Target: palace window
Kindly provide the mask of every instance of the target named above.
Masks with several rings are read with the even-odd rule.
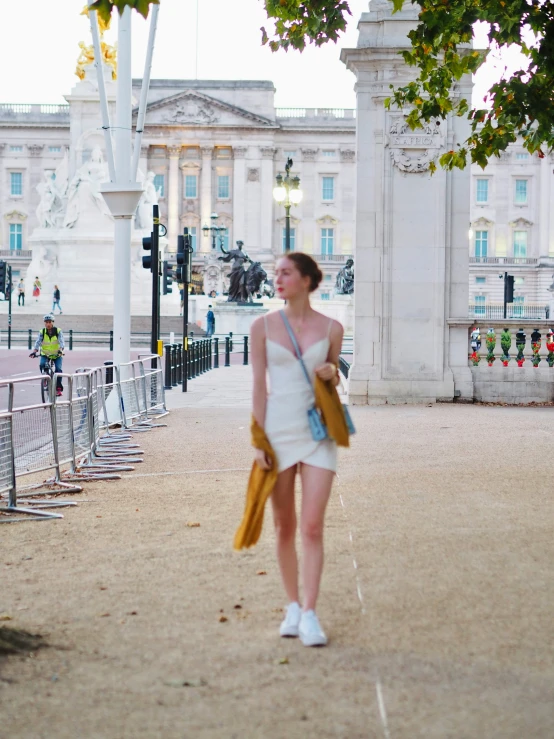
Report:
[[[49,153],[61,153],[61,146],[49,146]]]
[[[10,152],[13,153],[19,153],[23,152],[23,146],[21,145],[14,145],[10,146]]]
[[[217,199],[228,199],[230,196],[230,175],[219,175],[217,178]]]
[[[327,158],[331,158],[336,157],[336,151],[334,150],[323,149],[322,152],[323,157]]]
[[[482,295],[475,295],[475,305],[474,312],[475,316],[485,316],[486,308],[485,306],[486,302],[486,296]]]
[[[514,258],[525,258],[527,255],[528,235],[527,231],[513,231],[513,254]]]
[[[325,201],[330,201],[334,200],[334,177],[330,176],[324,176],[322,179],[322,199]]]
[[[283,152],[283,156],[286,158],[294,158],[296,155],[296,150],[286,150],[284,151]]]
[[[9,227],[9,240],[10,250],[22,250],[22,224],[15,224],[11,223]]]
[[[476,202],[483,204],[488,203],[488,186],[489,184],[488,179],[476,179]]]
[[[154,178],[154,186],[156,190],[161,198],[165,197],[165,176],[162,174],[156,174]]]
[[[515,159],[518,160],[528,160],[529,158],[529,153],[527,152],[517,152],[515,156]]]
[[[488,230],[480,230],[475,232],[475,257],[484,259],[487,257],[488,249]]]
[[[296,229],[292,226],[290,229],[290,251],[295,251],[296,237]],[[286,250],[286,228],[282,228],[282,251],[285,252]]]
[[[483,277],[479,276],[475,278],[475,283],[478,284],[482,284],[486,283],[486,277]]]
[[[12,196],[21,196],[23,193],[23,176],[22,172],[10,172],[10,191]]]
[[[334,228],[321,228],[321,254],[328,255],[332,255],[334,251]]]
[[[527,204],[528,200],[528,179],[515,179],[515,204],[519,205],[523,205]]]
[[[197,175],[191,175],[187,174],[185,177],[185,198],[197,198],[197,185],[198,179]]]

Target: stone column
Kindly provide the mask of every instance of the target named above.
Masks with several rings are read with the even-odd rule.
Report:
[[[537,256],[547,256],[554,251],[554,244],[550,244],[550,208],[551,194],[550,190],[551,176],[551,163],[550,158],[547,154],[540,162],[540,181],[539,194],[540,200],[539,221],[540,227],[539,250]]]
[[[0,249],[9,248],[9,236],[7,236],[8,240],[6,244],[4,243],[6,236],[6,222],[3,218],[3,222],[0,226]],[[6,183],[5,174],[5,170],[4,166],[3,155],[5,147],[5,143],[0,143],[0,183]],[[0,204],[4,207],[4,204],[7,194],[5,187],[3,187],[3,196],[0,200]]]
[[[234,164],[233,177],[233,240],[245,240],[246,236],[246,158],[248,147],[233,147]]]
[[[446,148],[460,145],[468,136],[468,122],[459,117],[429,124],[421,131],[410,131],[403,110],[386,111],[382,101],[390,95],[389,83],[402,87],[415,77],[414,70],[406,66],[398,52],[410,46],[407,35],[417,23],[417,10],[407,5],[393,16],[391,3],[384,0],[372,0],[369,12],[361,15],[358,49],[343,49],[341,59],[357,77],[357,193],[356,216],[354,362],[350,375],[350,402],[365,404],[426,402],[474,395],[467,357],[468,247],[470,169],[447,172],[439,168],[433,177],[428,168]],[[471,98],[471,79],[460,80],[455,95]]]
[[[261,147],[260,152],[262,157],[261,168],[261,186],[260,190],[261,204],[261,211],[259,255],[262,261],[272,258],[273,214],[274,202],[273,198],[274,176],[274,158],[276,150],[274,147]]]
[[[170,244],[176,244],[179,231],[180,192],[179,173],[179,161],[181,150],[181,145],[168,146],[169,161],[167,189],[166,197],[167,203],[168,232],[167,236]]]
[[[29,211],[30,219],[27,225],[27,238],[37,224],[35,213],[40,200],[40,196],[36,189],[37,186],[43,177],[43,164],[41,159],[44,145],[31,144],[27,146],[30,156],[29,185],[29,194],[24,198],[29,207]]]
[[[139,162],[139,169],[142,174],[146,180],[148,173],[148,163],[149,145],[142,145],[141,150]]]
[[[319,150],[316,148],[302,148],[302,173],[300,187],[303,193],[303,198],[300,206],[304,224],[303,229],[301,250],[307,253],[314,254],[316,258],[321,251],[319,236],[319,226],[315,223],[316,211],[316,199],[321,200],[320,183],[317,178],[315,170],[315,161]],[[311,228],[308,230],[308,223]]]
[[[181,149],[180,145],[168,146],[169,162],[168,188],[167,197],[168,221],[168,232],[167,237],[170,245],[176,245],[179,232],[179,205],[180,201],[179,174],[179,160]]]
[[[201,220],[200,227],[197,237],[199,245],[198,251],[207,252],[211,252],[211,237],[205,238],[201,231],[204,225],[210,225],[210,216],[212,212],[212,164],[213,146],[201,146],[202,161],[200,191],[200,216]]]

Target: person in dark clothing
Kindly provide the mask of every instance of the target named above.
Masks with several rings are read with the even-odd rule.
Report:
[[[215,317],[214,313],[212,309],[212,305],[207,306],[209,309],[206,316],[207,322],[207,330],[206,332],[208,337],[210,337],[214,334],[215,330]]]
[[[60,291],[57,285],[54,286],[53,298],[52,313],[53,315],[55,311],[55,308],[57,305],[60,315],[62,314],[62,308],[61,310],[60,300],[61,296]]]

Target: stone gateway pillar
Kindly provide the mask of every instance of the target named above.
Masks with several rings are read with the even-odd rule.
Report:
[[[357,173],[354,361],[350,374],[350,400],[357,404],[405,403],[472,398],[472,383],[468,360],[468,250],[470,170],[446,172],[439,167],[433,176],[428,168],[445,151],[462,143],[468,136],[468,121],[454,117],[426,125],[424,129],[410,131],[402,111],[384,108],[384,99],[391,95],[390,85],[403,85],[415,77],[414,69],[406,66],[398,51],[411,45],[406,35],[417,23],[417,8],[408,3],[400,13],[392,15],[392,3],[382,0],[371,0],[368,13],[361,15],[358,47],[342,50],[341,59],[357,77]],[[455,96],[471,97],[471,79],[463,79],[456,87]]]

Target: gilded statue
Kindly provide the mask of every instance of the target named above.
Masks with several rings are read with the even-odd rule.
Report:
[[[103,39],[104,33],[110,28],[110,21],[106,22],[97,14],[100,36],[102,61],[107,66],[111,68],[112,80],[117,79],[117,47],[106,43]],[[82,81],[85,77],[85,68],[94,63],[94,49],[93,45],[87,45],[82,41],[78,43],[81,51],[77,61],[77,65],[75,73]],[[88,15],[89,9],[87,4],[80,15]]]

